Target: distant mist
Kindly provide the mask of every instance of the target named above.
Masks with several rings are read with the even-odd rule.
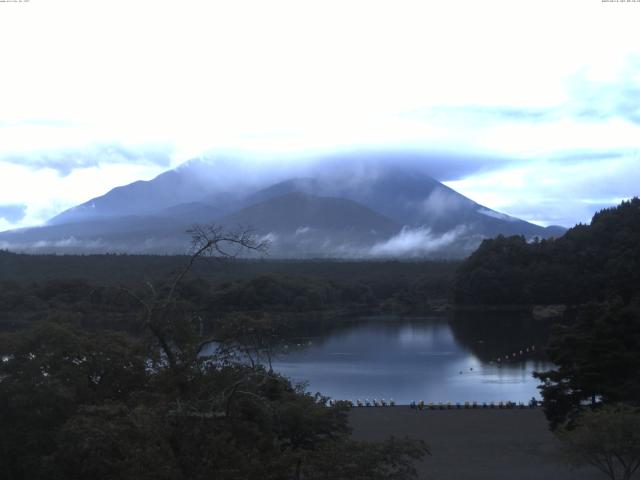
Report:
[[[369,250],[369,254],[374,257],[424,257],[451,245],[465,234],[468,229],[464,226],[460,226],[450,231],[440,235],[433,234],[431,229],[423,227],[416,228],[404,227],[399,234],[383,242],[377,243]]]
[[[210,153],[184,163],[175,169],[179,171],[184,168],[197,169],[201,178],[214,185],[232,187],[246,185],[269,184],[295,177],[304,177],[346,180],[351,188],[359,188],[369,184],[391,167],[405,169],[418,170],[442,182],[463,178],[475,173],[503,167],[513,161],[506,158],[494,157],[469,153],[465,154],[443,151],[414,150],[405,148],[369,149],[368,148],[328,152],[306,153],[295,156],[289,155],[254,155],[243,153],[226,152]]]

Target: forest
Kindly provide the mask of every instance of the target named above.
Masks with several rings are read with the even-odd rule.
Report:
[[[0,297],[0,470],[6,479],[210,479],[409,479],[417,477],[414,462],[430,452],[422,441],[399,437],[373,443],[351,440],[347,414],[351,406],[315,394],[271,370],[268,360],[273,344],[293,334],[299,322],[350,310],[413,308],[415,298],[426,308],[446,302],[447,283],[453,277],[454,265],[446,263],[384,263],[248,262],[207,258],[220,244],[219,231],[207,230],[196,240],[191,257],[90,256],[86,257],[29,256],[0,252],[2,286]],[[248,237],[237,237],[230,241],[249,249],[259,247]]]
[[[310,314],[330,316],[356,312],[375,312],[416,313],[445,309],[457,263],[428,261],[412,262],[389,261],[384,262],[300,261],[217,259],[198,258],[189,274],[178,286],[180,298],[201,315],[205,322],[231,312],[286,314],[290,316],[311,318]],[[122,255],[60,256],[52,255],[32,256],[0,251],[0,330],[14,330],[27,327],[35,320],[64,315],[76,319],[79,325],[87,329],[108,328],[130,331],[137,313],[127,290],[144,288],[149,282],[160,285],[189,260],[187,256],[174,257]]]
[[[453,286],[453,299],[457,305],[517,305],[554,304],[577,305],[592,301],[602,301],[616,297],[627,305],[638,295],[640,284],[640,198],[622,202],[619,206],[605,209],[595,214],[589,225],[580,224],[570,229],[560,238],[528,241],[522,236],[503,237],[484,240],[478,249],[460,265]]]
[[[6,479],[238,479],[416,479],[415,461],[430,453],[423,442],[400,437],[372,443],[351,440],[347,405],[308,391],[270,369],[270,354],[275,343],[294,336],[305,324],[319,325],[348,313],[392,312],[402,314],[421,314],[460,309],[450,319],[460,338],[484,327],[464,320],[470,307],[526,307],[558,304],[568,306],[555,325],[545,354],[558,368],[538,373],[545,413],[552,429],[563,432],[578,428],[587,411],[597,405],[640,405],[640,288],[640,202],[637,198],[597,213],[590,225],[578,225],[558,239],[528,241],[519,236],[488,239],[464,262],[394,262],[241,260],[210,257],[219,241],[216,231],[202,231],[191,255],[169,257],[116,255],[62,256],[32,256],[0,251],[0,470]],[[230,239],[246,249],[259,248],[249,237]],[[537,327],[533,318],[521,335],[530,338]],[[480,357],[493,346],[490,340],[475,349]]]
[[[544,399],[544,409],[551,428],[576,449],[580,458],[590,451],[590,461],[600,457],[596,466],[612,478],[631,478],[626,476],[618,477],[613,473],[617,462],[626,475],[640,465],[640,444],[635,434],[629,434],[628,429],[616,426],[636,424],[640,419],[638,412],[640,405],[640,329],[640,198],[634,198],[619,205],[596,213],[589,225],[577,225],[560,238],[528,242],[522,237],[501,237],[485,240],[477,250],[459,266],[453,283],[452,300],[459,306],[481,305],[497,307],[560,304],[567,307],[554,324],[546,350],[547,355],[557,368],[533,374],[541,381],[540,389]]]

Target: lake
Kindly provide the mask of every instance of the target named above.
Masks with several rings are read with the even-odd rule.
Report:
[[[307,331],[292,344],[283,346],[273,362],[273,369],[296,381],[308,381],[308,391],[321,393],[335,399],[394,399],[397,404],[407,404],[412,401],[439,402],[472,402],[527,401],[533,396],[539,399],[538,381],[532,377],[532,371],[549,369],[553,366],[544,357],[543,348],[548,335],[549,325],[512,315],[484,315],[448,317],[413,318],[381,317],[350,319],[319,331]]]

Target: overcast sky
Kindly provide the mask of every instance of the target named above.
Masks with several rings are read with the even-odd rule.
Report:
[[[350,148],[402,148],[443,152],[452,162],[450,175],[440,175],[453,188],[488,207],[541,224],[571,225],[588,220],[594,211],[640,193],[640,2],[615,3],[598,0],[460,1],[255,1],[103,1],[32,0],[0,4],[0,229],[37,224],[71,206],[137,179],[148,179],[195,156],[225,151],[259,163],[281,156],[289,159]],[[465,165],[455,165],[456,158],[465,158]]]

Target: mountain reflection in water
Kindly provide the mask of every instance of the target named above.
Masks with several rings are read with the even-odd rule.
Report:
[[[308,381],[308,390],[339,399],[393,399],[399,404],[406,404],[412,401],[455,402],[475,401],[480,402],[527,401],[533,396],[539,397],[538,382],[531,375],[533,371],[549,369],[552,365],[543,358],[543,349],[548,333],[548,327],[529,319],[513,316],[480,318],[476,316],[440,317],[406,319],[389,317],[352,320],[322,331],[315,336],[309,330],[301,343],[282,350],[273,363],[274,369],[296,381]]]

